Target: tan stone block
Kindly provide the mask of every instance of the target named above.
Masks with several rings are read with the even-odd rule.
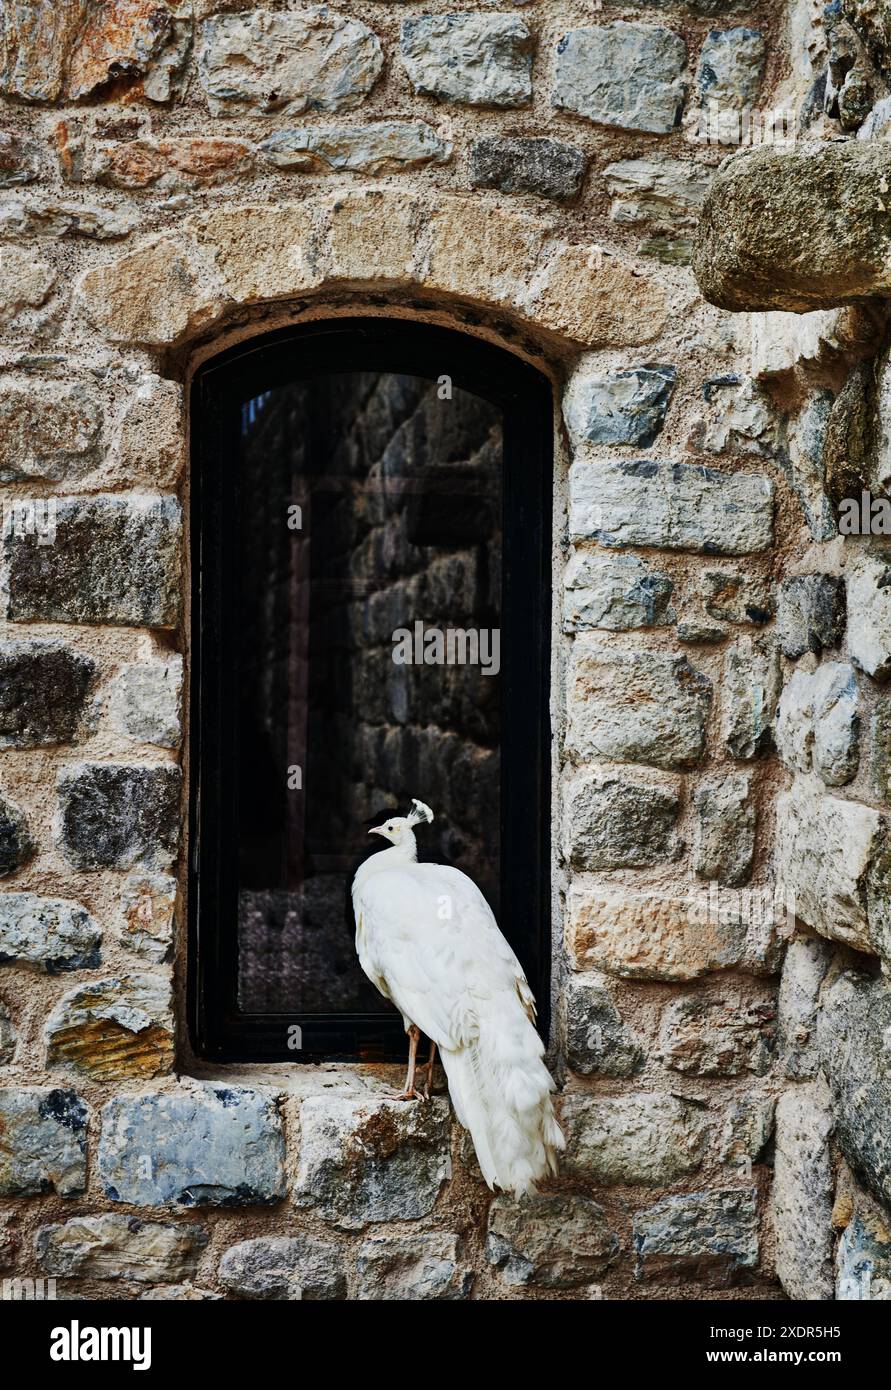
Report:
[[[364,190],[330,200],[323,211],[326,278],[358,280],[416,280],[417,247],[426,219],[423,203],[418,199],[381,190]]]
[[[195,138],[165,141],[139,140],[112,142],[100,148],[94,166],[94,176],[98,182],[111,187],[125,189],[139,189],[159,185],[167,189],[221,182],[247,172],[255,161],[252,147],[241,139]]]
[[[80,281],[79,293],[88,316],[110,341],[136,343],[148,346],[167,346],[191,331],[196,331],[220,312],[225,301],[207,271],[181,236],[175,240],[165,237],[152,238],[122,257],[86,273]]]
[[[25,308],[40,306],[46,301],[56,281],[55,273],[43,260],[31,251],[12,246],[5,246],[0,249],[0,322],[6,323]]]
[[[187,223],[205,254],[213,261],[228,294],[236,303],[243,304],[293,296],[319,285],[314,244],[314,204],[305,203],[279,206],[249,205],[210,213]]]
[[[571,964],[577,970],[604,969],[623,977],[682,982],[696,979],[713,970],[730,968],[740,963],[744,955],[747,932],[743,914],[732,906],[712,908],[719,895],[693,892],[689,897],[671,897],[658,892],[638,892],[622,889],[589,890],[577,884],[570,889],[567,941]]]
[[[484,205],[476,200],[445,199],[431,216],[431,234],[427,269],[423,278],[427,286],[513,309],[521,308],[528,298],[530,286],[548,230],[548,224],[536,219]]]
[[[593,245],[563,245],[550,252],[546,270],[531,306],[531,315],[541,326],[588,347],[629,346],[650,342],[659,336],[667,322],[668,308],[665,290],[652,274],[635,274],[629,266]]]

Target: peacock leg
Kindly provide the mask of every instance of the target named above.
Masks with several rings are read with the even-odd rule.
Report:
[[[420,1099],[421,1097],[414,1084],[416,1069],[416,1061],[418,1044],[420,1037],[420,1029],[415,1025],[411,1025],[408,1030],[409,1044],[409,1056],[405,1087],[402,1093],[394,1098],[398,1100]]]
[[[422,1095],[425,1100],[430,1098],[434,1066],[437,1048],[436,1043],[431,1041],[429,1057],[427,1063],[420,1069],[426,1073]]]

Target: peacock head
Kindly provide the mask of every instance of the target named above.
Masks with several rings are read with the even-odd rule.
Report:
[[[368,833],[382,836],[396,846],[403,845],[413,840],[413,827],[417,824],[423,822],[431,823],[434,818],[432,810],[423,802],[413,798],[412,804],[413,810],[405,817],[391,817],[379,826],[371,829]]]

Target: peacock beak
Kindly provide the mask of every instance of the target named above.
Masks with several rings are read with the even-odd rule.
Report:
[[[388,838],[386,830],[384,826],[371,828],[368,832],[369,835],[380,835],[385,838]]]

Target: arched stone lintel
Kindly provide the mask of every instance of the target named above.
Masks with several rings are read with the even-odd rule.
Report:
[[[452,196],[429,200],[376,187],[284,204],[223,207],[190,217],[174,232],[155,236],[81,277],[75,302],[108,341],[168,353],[188,348],[244,310],[365,288],[369,294],[421,292],[443,305],[475,305],[495,312],[565,350],[634,346],[656,339],[667,319],[666,291],[652,273],[640,274],[630,264],[594,245],[567,242],[540,219]]]

